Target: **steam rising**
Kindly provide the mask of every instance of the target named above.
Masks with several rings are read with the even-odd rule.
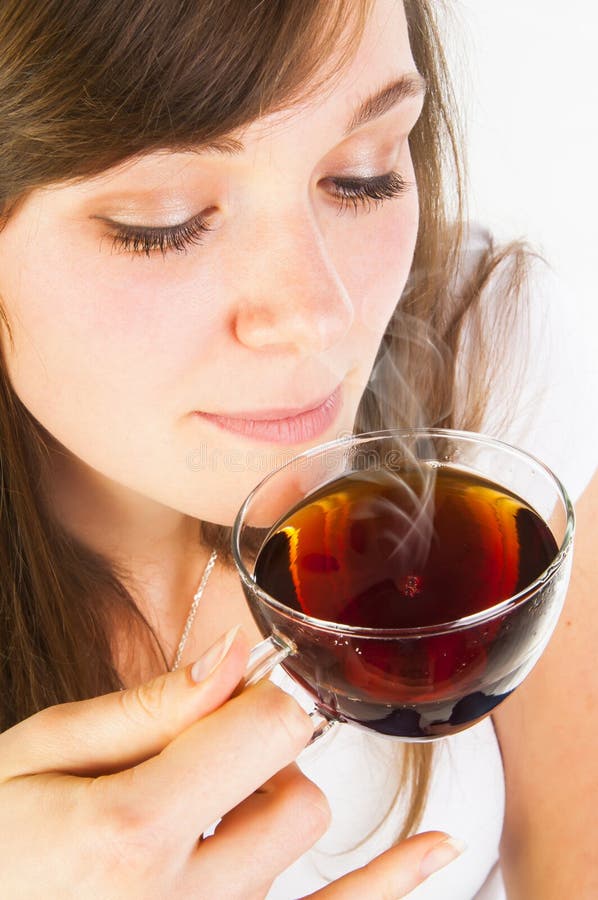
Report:
[[[446,443],[427,437],[409,434],[409,430],[430,426],[430,413],[422,399],[431,384],[442,384],[450,372],[448,347],[434,334],[430,325],[402,311],[399,307],[388,328],[373,369],[355,424],[355,432],[397,427],[407,430],[405,436],[385,440],[378,450],[356,448],[351,466],[361,470],[360,477],[367,478],[370,469],[372,479],[379,479],[380,470],[384,470],[389,484],[389,497],[379,496],[363,515],[375,518],[380,551],[395,577],[397,589],[410,596],[417,591],[417,585],[405,579],[405,573],[423,567],[428,556],[433,536],[434,502],[437,461],[450,455]],[[404,372],[413,368],[413,354],[417,360],[417,371],[423,373],[421,383],[410,383]],[[451,413],[449,408],[439,408],[434,421],[441,421]],[[404,476],[407,471],[409,475],[408,482]]]

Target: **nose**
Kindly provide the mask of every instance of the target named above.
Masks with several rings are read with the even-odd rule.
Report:
[[[252,349],[285,349],[305,355],[320,353],[341,342],[351,328],[354,316],[353,305],[316,223],[306,215],[303,221],[296,220],[262,223],[252,234],[251,242],[244,248],[245,260],[237,260],[244,275],[242,293],[236,308],[235,331],[238,341]]]

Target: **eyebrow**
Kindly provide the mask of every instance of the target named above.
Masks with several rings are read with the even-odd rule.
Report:
[[[360,127],[380,117],[407,98],[419,98],[427,92],[427,82],[419,72],[409,72],[387,84],[360,104],[354,113],[343,134],[347,136]],[[201,153],[210,152],[220,153],[226,155],[237,155],[243,152],[245,148],[242,142],[231,137],[226,137],[203,143],[196,151]]]
[[[387,84],[374,94],[361,103],[349,123],[345,131],[345,136],[349,135],[358,128],[382,116],[404,100],[410,98],[416,98],[425,94],[427,87],[425,79],[417,72],[411,72],[403,75],[398,79]]]

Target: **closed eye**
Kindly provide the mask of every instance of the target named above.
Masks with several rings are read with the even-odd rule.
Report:
[[[144,254],[149,257],[153,252],[158,251],[164,256],[167,252],[172,251],[179,253],[185,252],[191,246],[201,243],[206,233],[212,228],[203,212],[178,225],[165,227],[159,226],[131,226],[110,222],[113,248],[132,254]]]
[[[407,182],[396,170],[382,175],[365,178],[331,178],[325,179],[330,185],[330,191],[340,202],[339,214],[351,207],[356,214],[363,208],[368,210],[383,203],[384,201],[397,198],[406,192],[413,185]]]
[[[142,254],[149,257],[157,251],[164,256],[169,252],[185,253],[191,246],[201,244],[206,234],[212,230],[205,211],[178,225],[170,226],[132,226],[107,220],[111,231],[113,249],[134,255]],[[329,191],[339,202],[339,214],[351,208],[355,214],[362,210],[370,210],[386,201],[400,197],[412,186],[396,170],[382,175],[365,178],[359,177],[331,177],[324,180]]]

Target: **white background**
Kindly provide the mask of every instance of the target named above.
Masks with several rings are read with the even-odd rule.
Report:
[[[598,357],[598,189],[598,27],[595,6],[591,0],[447,0],[454,21],[449,21],[449,56],[468,123],[469,171],[469,207],[471,216],[488,225],[500,238],[526,237],[543,253],[562,277],[568,300],[582,319],[587,340]]]

